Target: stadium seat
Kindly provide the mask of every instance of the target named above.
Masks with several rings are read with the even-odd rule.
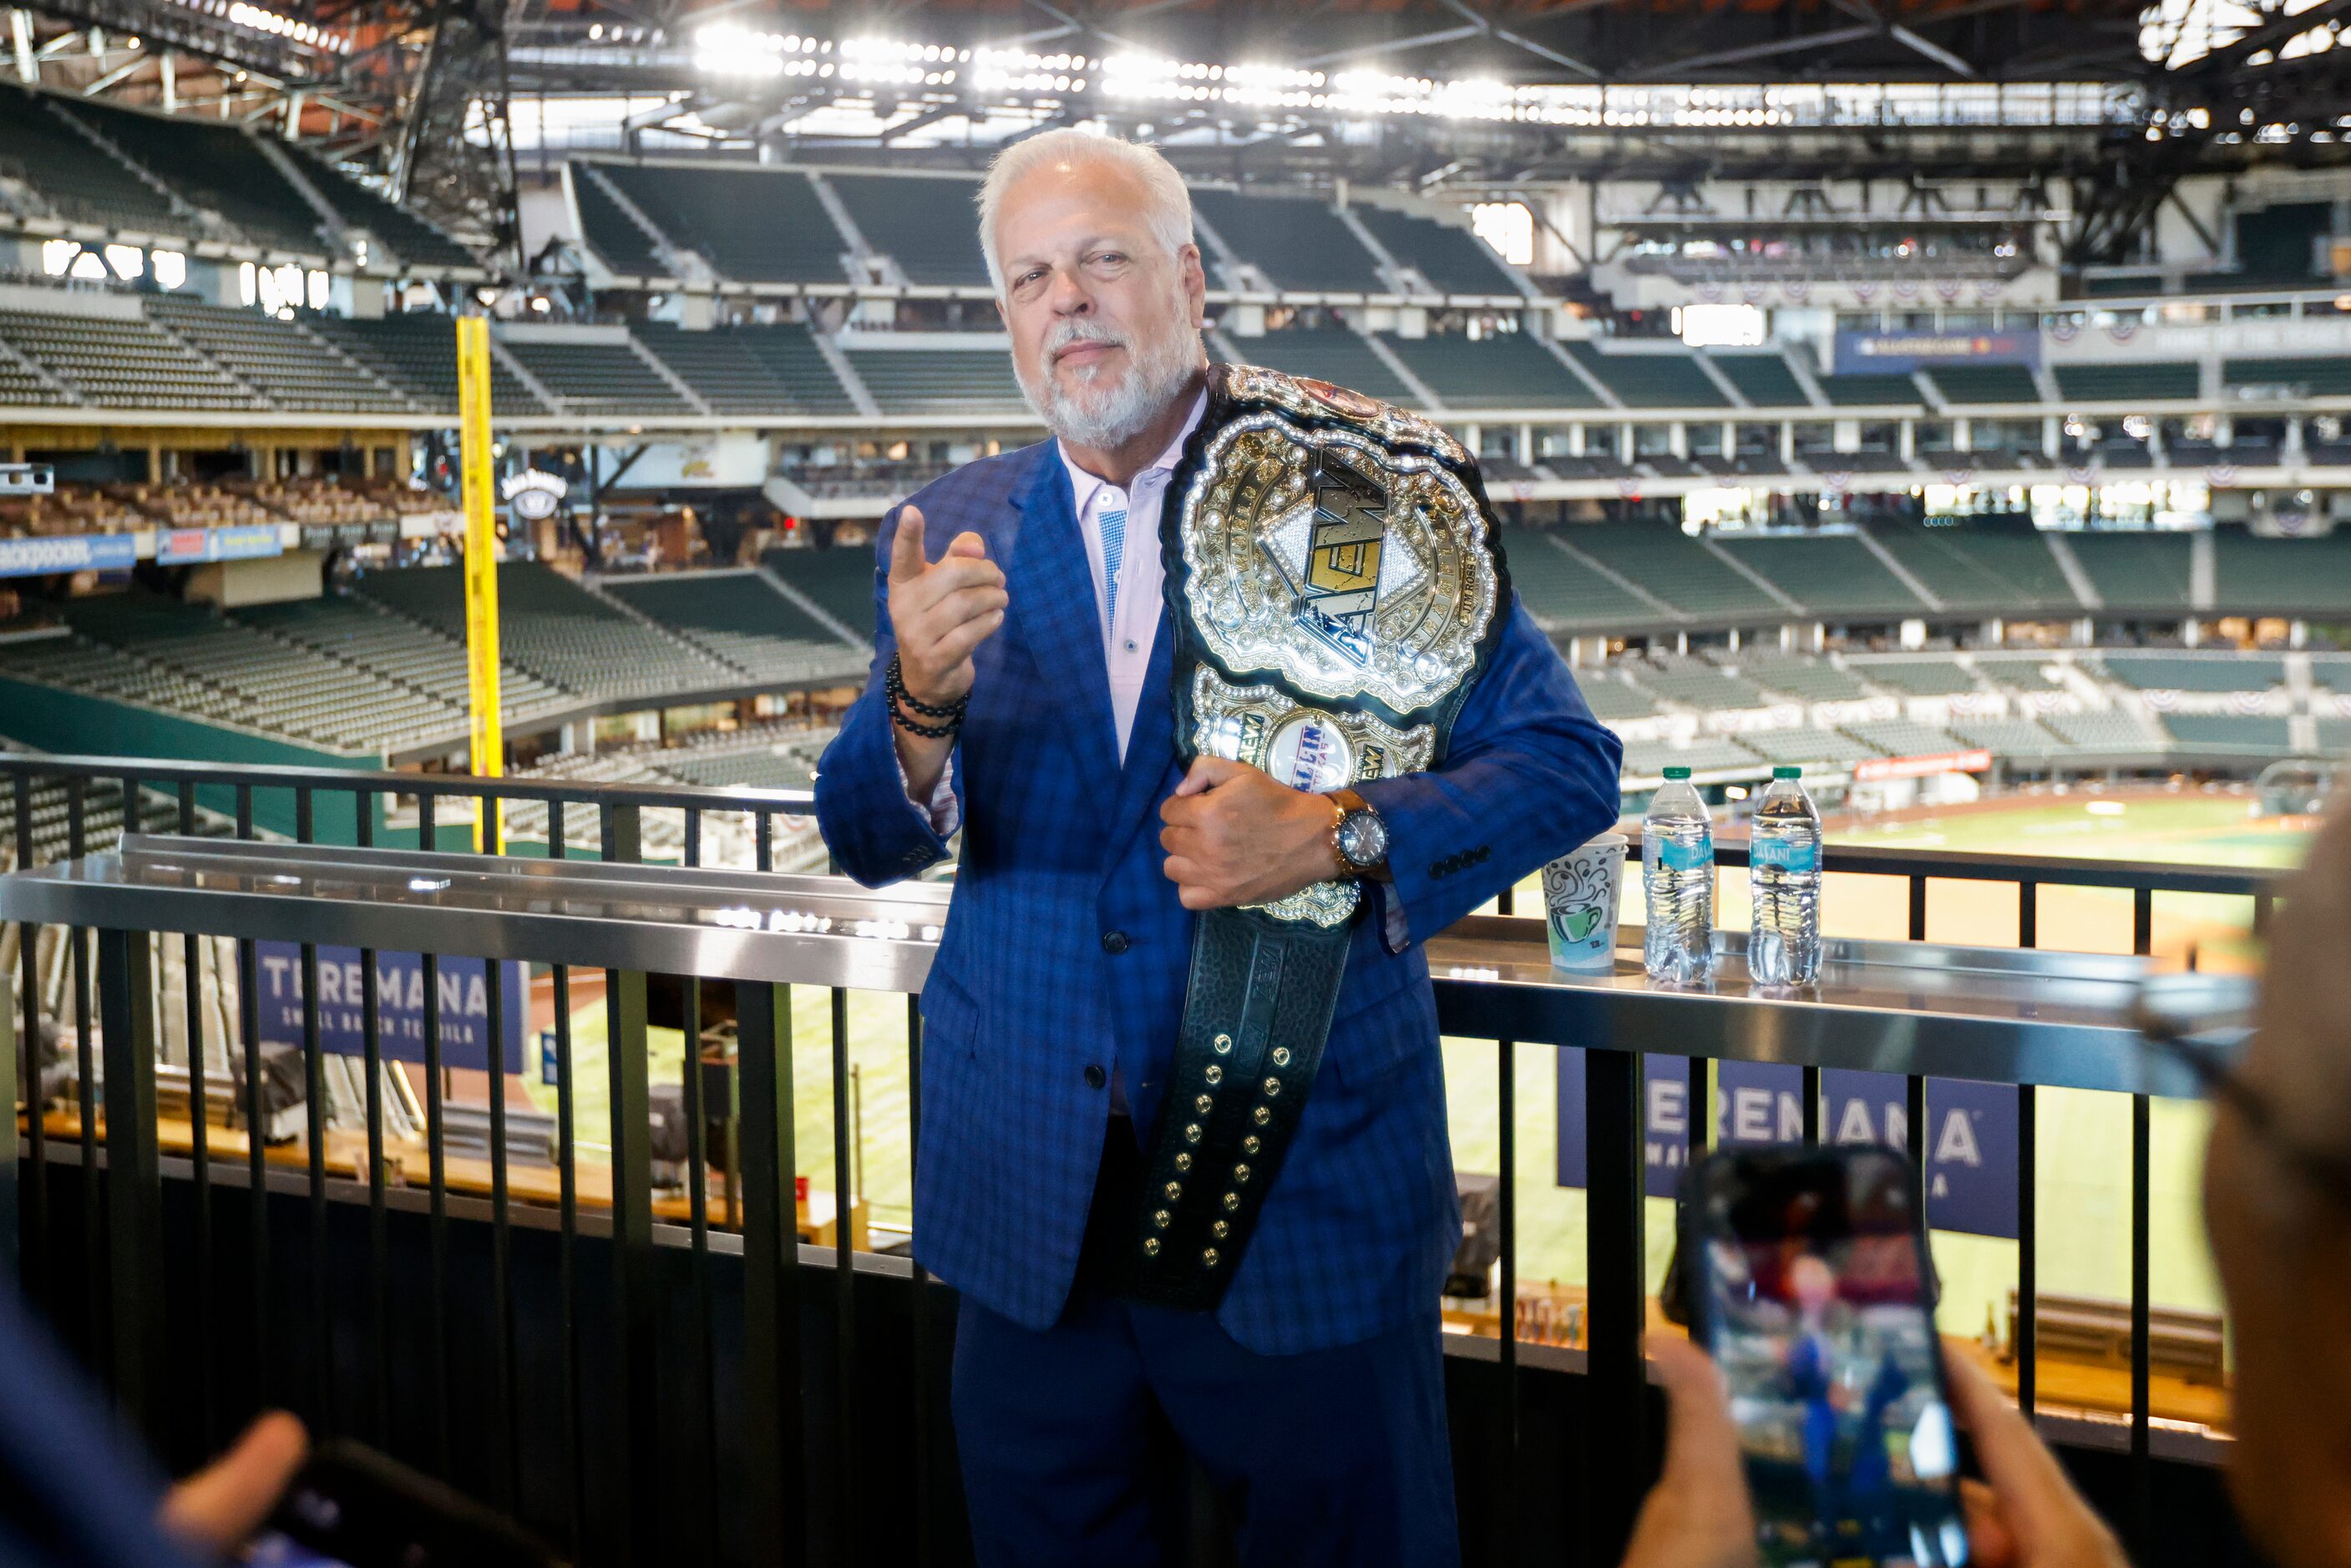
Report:
[[[1497,333],[1474,341],[1464,333],[1440,333],[1413,339],[1382,333],[1382,340],[1447,407],[1458,409],[1505,408],[1518,410],[1597,407],[1599,402],[1589,388],[1541,344],[1522,333]],[[1243,348],[1264,339],[1242,339]]]
[[[1870,372],[1820,375],[1814,379],[1830,404],[1839,406],[1898,407],[1918,406],[1924,400],[1915,380],[1907,375]]]
[[[1343,327],[1270,332],[1259,337],[1233,339],[1235,348],[1251,362],[1292,374],[1319,379],[1399,406],[1418,408],[1421,402],[1394,373],[1362,336]]]
[[[1563,347],[1628,408],[1717,408],[1729,406],[1729,400],[1699,367],[1695,355],[1678,348],[1665,352],[1604,352],[1589,341],[1573,340]]]
[[[1728,535],[1720,546],[1794,599],[1818,614],[1898,618],[1919,614],[1926,607],[1862,542],[1849,535],[1824,535],[1810,538],[1744,538]]]
[[[1808,703],[1851,701],[1869,697],[1868,690],[1853,672],[1818,658],[1749,649],[1724,656],[1736,664],[1741,673],[1775,694]]]
[[[388,380],[405,389],[413,399],[428,409],[455,411],[458,401],[453,317],[421,312],[366,319],[324,315],[305,316],[301,318],[319,334]],[[551,411],[494,357],[490,375],[493,410],[499,414],[543,415]]]
[[[2289,720],[2283,717],[2209,713],[2173,713],[2165,715],[2162,722],[2180,749],[2202,753],[2268,754],[2284,755],[2293,752]]]
[[[632,325],[636,337],[718,413],[850,413],[854,406],[805,327],[795,324],[685,330],[670,324],[648,321]]]
[[[1945,656],[1853,659],[1847,667],[1864,680],[1906,696],[1921,697],[1947,696],[1977,691],[1980,686],[1972,674],[1955,659]]]
[[[59,111],[76,119],[193,207],[215,213],[244,235],[268,247],[320,258],[334,254],[322,216],[240,125],[211,123],[185,116],[169,117],[80,99],[53,99]]]
[[[1280,288],[1310,292],[1393,293],[1379,273],[1375,260],[1322,197],[1247,194],[1214,187],[1195,187],[1191,192],[1196,213],[1241,260],[1256,265]]]
[[[2223,385],[2231,388],[2254,386],[2294,388],[2304,397],[2351,397],[2351,357],[2248,358],[2225,359],[2220,369]]]
[[[176,235],[188,234],[195,226],[192,217],[176,208],[162,192],[140,179],[130,166],[104,151],[63,116],[53,96],[28,91],[10,83],[0,83],[0,176],[18,182],[60,219],[120,230]]]
[[[986,286],[990,281],[977,234],[974,202],[977,188],[976,182],[929,176],[829,173],[823,176],[872,250],[893,257],[912,285]]]
[[[847,360],[885,414],[935,414],[1007,415],[1027,407],[1014,374],[1010,356],[1003,345],[984,340],[974,348],[902,348],[862,346],[846,350]]]
[[[2028,517],[1986,518],[1958,524],[1931,526],[1895,522],[1869,524],[1871,536],[1949,609],[2021,618],[2033,613],[2078,614],[2081,607],[2055,556]]]
[[[2179,534],[2082,532],[2066,535],[2067,544],[2109,610],[2176,612],[2189,607],[2190,540]]]
[[[283,321],[256,310],[225,307],[163,294],[144,302],[152,321],[197,349],[283,409],[360,412],[408,413],[413,406],[407,397],[317,336],[300,321]]]
[[[1568,526],[1561,537],[1607,563],[1650,593],[1692,616],[1709,618],[1752,616],[1759,621],[1783,619],[1788,611],[1744,576],[1676,527],[1658,522],[1605,522]]]
[[[1711,355],[1712,361],[1750,405],[1760,408],[1801,408],[1813,406],[1782,353],[1718,353]]]
[[[1936,367],[1928,372],[1928,379],[1948,403],[1959,406],[2038,403],[2042,397],[2031,370],[2021,365],[1947,365]]]
[[[597,162],[593,167],[677,245],[695,252],[723,277],[745,283],[841,283],[851,278],[843,265],[849,246],[803,172],[794,170],[664,163]],[[613,231],[614,218],[643,234],[599,190],[598,198],[611,207],[596,230],[617,247],[631,249],[627,236]],[[574,173],[575,189],[596,184]]]
[[[2137,691],[2175,691],[2199,692],[2264,691],[2284,683],[2285,674],[2283,659],[2275,656],[2232,654],[2152,654],[2109,652],[2101,655],[2105,672],[2120,684]]]
[[[684,573],[608,580],[604,591],[711,654],[759,678],[782,684],[821,679],[853,681],[862,679],[871,657],[870,649],[853,648],[813,619],[756,570]]]
[[[2254,615],[2302,613],[2337,614],[2351,612],[2351,534],[2340,532],[2313,539],[2257,538],[2241,528],[2221,526],[2212,529],[2215,607]]]
[[[533,338],[506,338],[505,347],[540,385],[559,398],[569,411],[607,415],[674,414],[693,411],[669,383],[626,342]]]
[[[1476,234],[1462,227],[1368,202],[1356,202],[1352,208],[1353,214],[1397,263],[1411,266],[1441,292],[1451,295],[1518,296],[1522,292],[1502,263]],[[1228,243],[1244,244],[1228,234]]]
[[[1660,618],[1657,610],[1558,546],[1553,529],[1505,526],[1499,531],[1505,559],[1519,596],[1537,622],[1548,630],[1601,629],[1642,624]]]
[[[2153,400],[2192,400],[2200,395],[2199,367],[2192,361],[2147,361],[2120,364],[2062,362],[2052,367],[2061,392],[2069,400],[2088,403],[2136,403]]]
[[[82,403],[111,408],[189,410],[250,410],[264,407],[262,399],[147,320],[0,308],[0,339],[78,394]]]

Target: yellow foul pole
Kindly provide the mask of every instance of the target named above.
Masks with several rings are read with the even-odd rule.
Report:
[[[497,548],[493,518],[495,476],[491,436],[488,322],[481,317],[464,317],[455,321],[461,434],[462,495],[465,517],[464,576],[471,724],[471,768],[476,777],[500,777],[503,768],[496,566]],[[502,816],[495,802],[476,802],[475,848],[502,849]]]

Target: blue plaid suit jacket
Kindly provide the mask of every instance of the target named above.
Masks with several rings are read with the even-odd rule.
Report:
[[[926,1024],[914,1248],[925,1267],[998,1314],[1040,1330],[1057,1320],[1071,1286],[1105,1132],[1109,1091],[1089,1084],[1088,1066],[1123,1069],[1138,1127],[1153,1127],[1183,1007],[1194,921],[1163,872],[1157,809],[1181,779],[1168,700],[1171,635],[1165,610],[1123,765],[1117,749],[1095,592],[1064,466],[1051,441],[960,468],[915,495],[934,559],[959,532],[976,531],[1008,575],[1007,621],[981,648],[953,774],[965,835],[951,914],[921,1002]],[[1399,1326],[1431,1309],[1460,1234],[1432,988],[1417,940],[1389,951],[1376,903],[1359,919],[1324,1062],[1291,1150],[1218,1314],[1225,1329],[1252,1351],[1277,1355],[1349,1343]],[[1497,656],[1457,721],[1443,768],[1361,786],[1390,826],[1394,883],[1374,896],[1400,900],[1412,939],[1439,931],[1536,867],[1614,824],[1620,742],[1593,720],[1562,659],[1515,601]],[[914,874],[947,850],[904,792],[881,681],[893,651],[885,579],[898,514],[892,513],[877,540],[877,647],[872,679],[821,761],[815,794],[823,836],[843,870],[870,887]]]

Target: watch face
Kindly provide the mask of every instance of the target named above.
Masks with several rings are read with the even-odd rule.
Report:
[[[1374,813],[1365,809],[1348,813],[1338,829],[1339,847],[1347,859],[1358,867],[1375,866],[1386,857],[1387,850],[1387,833],[1384,821]]]

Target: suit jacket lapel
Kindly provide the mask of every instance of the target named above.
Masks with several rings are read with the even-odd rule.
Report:
[[[1163,600],[1144,684],[1137,701],[1106,849],[1105,869],[1115,864],[1138,829],[1155,831],[1155,815],[1169,769],[1176,759],[1171,694],[1173,632],[1170,609]]]
[[[1007,572],[1010,616],[1044,678],[1067,694],[1065,732],[1089,780],[1106,784],[1120,773],[1099,610],[1088,557],[1056,441],[1042,442],[1027,482],[1015,487],[1011,498],[1024,517]]]

